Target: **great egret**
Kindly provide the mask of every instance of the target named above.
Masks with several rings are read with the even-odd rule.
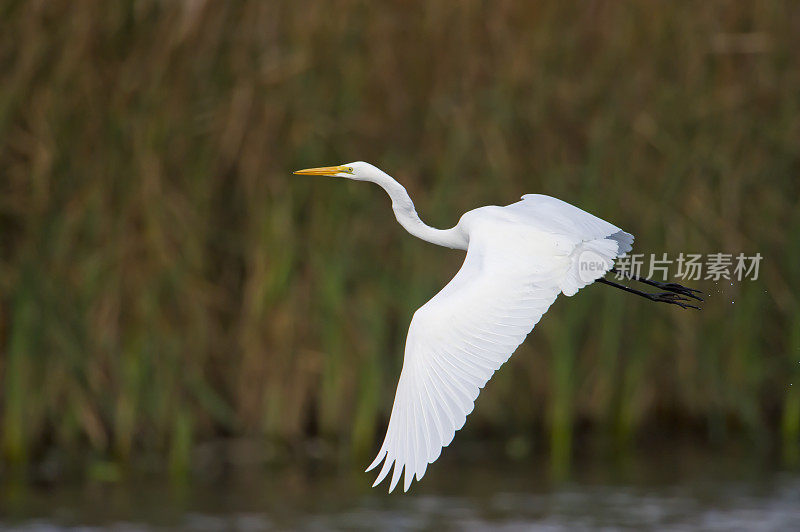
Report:
[[[466,212],[453,228],[441,230],[422,223],[405,188],[386,173],[366,162],[353,162],[345,165],[298,170],[295,174],[339,177],[376,183],[388,193],[397,220],[411,235],[438,245],[467,251],[464,263],[453,279],[437,294],[414,313],[408,332],[403,363],[385,440],[367,472],[384,462],[373,487],[380,483],[395,465],[388,492],[392,492],[405,469],[404,490],[408,490],[414,477],[421,480],[429,463],[433,463],[465,422],[482,387],[519,346],[561,292],[568,297],[596,280],[653,300],[691,308],[688,297],[700,300],[693,290],[674,283],[663,283],[637,277],[630,277],[667,291],[649,294],[601,278],[613,268],[614,260],[631,250],[634,237],[614,225],[556,198],[537,194],[523,195],[522,201],[506,206],[486,206]]]

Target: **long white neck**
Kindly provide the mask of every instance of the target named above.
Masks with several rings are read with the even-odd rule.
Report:
[[[436,229],[425,224],[419,217],[412,201],[405,188],[385,172],[380,171],[371,177],[371,180],[383,188],[392,200],[392,208],[399,223],[411,234],[423,240],[442,246],[455,249],[467,249],[468,241],[466,235],[457,226],[449,229]]]

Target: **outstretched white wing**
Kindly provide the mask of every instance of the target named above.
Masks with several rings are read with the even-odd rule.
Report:
[[[428,464],[434,462],[465,422],[481,389],[496,371],[512,354],[562,291],[570,295],[610,269],[621,243],[610,236],[620,232],[618,228],[576,208],[594,227],[579,231],[565,227],[544,227],[518,219],[529,215],[530,202],[522,202],[491,212],[495,215],[471,223],[469,247],[463,266],[448,285],[414,314],[408,333],[403,366],[385,439],[376,458],[367,471],[384,462],[374,486],[380,483],[394,466],[389,492],[393,490],[405,469],[404,490],[408,490],[414,477],[421,480]],[[603,268],[590,278],[568,280],[575,269],[576,254],[587,248],[607,259]]]

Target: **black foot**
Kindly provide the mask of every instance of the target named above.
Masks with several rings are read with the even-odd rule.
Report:
[[[693,302],[688,297],[702,301],[702,299],[692,294],[693,290],[684,287],[673,283],[661,283],[644,279],[636,279],[653,286],[668,285],[664,287],[671,290],[666,292],[654,293],[644,292],[600,277],[596,282],[609,285],[627,292],[632,293],[652,301],[673,304],[685,309],[689,308],[702,310],[698,307],[688,303]],[[688,290],[689,293],[683,292]]]
[[[653,281],[648,279],[649,282],[647,283],[655,287],[700,301],[704,301],[704,299],[695,294],[702,294],[702,291],[686,287],[677,283]]]
[[[679,306],[684,309],[693,308],[691,309],[702,310],[698,307],[690,304],[688,304],[691,300],[684,296],[679,292],[674,291],[670,292],[665,292],[648,294],[644,295],[649,299],[656,302],[662,302]],[[697,299],[701,299],[691,294],[685,294]]]
[[[636,275],[634,275],[627,273],[622,274],[629,279],[647,284],[666,291],[671,292],[700,301],[705,301],[696,294],[702,294],[703,292],[699,290],[686,287],[677,283],[663,282],[653,280]],[[613,268],[609,271],[616,274],[619,274],[618,270]]]

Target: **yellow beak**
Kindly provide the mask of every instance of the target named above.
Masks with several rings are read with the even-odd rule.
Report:
[[[294,174],[301,175],[311,175],[330,176],[334,176],[339,173],[352,173],[351,169],[346,166],[330,166],[328,167],[322,167],[298,170],[293,172]]]

